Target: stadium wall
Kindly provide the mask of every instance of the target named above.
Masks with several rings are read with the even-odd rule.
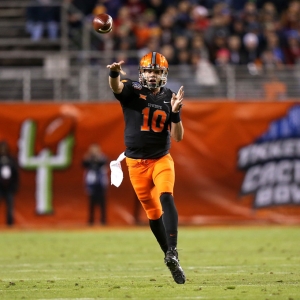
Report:
[[[185,131],[184,139],[181,143],[172,142],[171,153],[175,161],[176,179],[174,195],[178,210],[180,223],[184,225],[266,223],[293,224],[300,223],[300,104],[297,100],[285,102],[266,102],[262,101],[232,102],[222,98],[217,101],[190,99],[185,101],[182,115]],[[115,160],[124,149],[123,138],[124,127],[121,108],[117,102],[97,103],[73,103],[28,103],[24,104],[8,103],[0,104],[0,140],[6,140],[20,165],[20,186],[15,199],[15,212],[16,224],[22,226],[54,226],[87,224],[88,203],[83,181],[82,157],[89,144],[98,142],[110,160]],[[109,185],[108,192],[108,225],[128,225],[147,222],[144,212],[140,209],[129,181],[125,161],[123,161],[124,180],[119,188]],[[0,224],[5,224],[5,209],[3,201],[0,201]]]

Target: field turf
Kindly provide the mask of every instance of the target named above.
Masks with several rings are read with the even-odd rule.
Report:
[[[275,226],[251,227],[180,227],[178,245],[181,264],[186,273],[187,281],[185,285],[176,285],[163,262],[163,254],[147,226],[126,229],[112,228],[89,228],[77,230],[0,230],[0,300],[13,299],[80,299],[84,300],[95,299],[178,299],[183,300],[190,299],[269,300],[273,299],[300,300],[300,227],[279,227]]]

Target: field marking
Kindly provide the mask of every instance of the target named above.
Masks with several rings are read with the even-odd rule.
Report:
[[[45,299],[43,298],[41,298],[37,300],[94,300],[96,299],[94,298],[45,298]],[[112,298],[96,298],[97,299],[114,299]]]
[[[46,299],[42,298],[37,300],[93,300],[97,299],[102,300],[116,300],[125,299],[123,298],[110,298],[112,297],[106,298],[100,298],[96,297],[98,298],[48,298]],[[173,297],[172,295],[172,299],[211,299],[211,297],[196,296],[194,297]],[[225,296],[223,297],[217,297],[220,299],[224,299],[229,298],[231,297]],[[132,300],[140,300],[140,298],[129,298]],[[159,298],[162,299],[170,299],[166,297],[162,297],[164,298]]]
[[[37,267],[47,266],[54,267],[52,266],[74,265],[94,265],[94,263],[89,261],[75,261],[73,262],[50,262],[42,263],[44,262],[36,263],[17,263],[11,262],[13,263],[1,264],[0,262],[0,269],[3,268],[13,268],[28,267],[32,266]],[[261,265],[259,264],[255,264],[251,265],[217,265],[207,266],[199,265],[191,266],[186,266],[185,269],[191,269],[189,270],[200,269],[222,269],[231,268],[229,269],[236,268],[243,268],[247,269],[250,268],[261,267]],[[276,267],[287,267],[294,266],[296,261],[291,261],[290,265],[286,263],[282,264],[277,264]],[[148,262],[143,260],[138,260],[137,263],[140,262],[144,262],[142,263]],[[154,269],[161,269],[161,267],[157,267]],[[132,270],[134,269],[135,270],[140,268],[132,268]],[[101,262],[98,263],[101,264]]]
[[[44,299],[42,298],[37,300],[93,300],[97,299],[102,300],[116,300],[125,299],[123,298],[110,298],[112,297],[106,298],[100,298],[96,297],[98,298],[50,298]],[[197,297],[173,297],[172,295],[172,299],[207,299],[211,299],[211,297],[195,296]],[[225,297],[218,297],[218,299],[222,299],[231,298],[233,297],[223,296]],[[141,300],[141,298],[129,298],[132,300]],[[162,299],[170,299],[167,297],[162,297],[164,298],[159,298]]]

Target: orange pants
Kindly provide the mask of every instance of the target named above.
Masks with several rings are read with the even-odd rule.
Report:
[[[175,178],[174,163],[170,153],[158,159],[138,159],[126,158],[126,163],[128,167],[130,179],[137,196],[143,207],[147,215],[148,219],[155,220],[160,218],[163,212],[159,197],[163,193],[169,193],[173,195],[173,193]]]

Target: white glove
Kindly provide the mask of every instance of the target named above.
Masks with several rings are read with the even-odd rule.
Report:
[[[123,180],[123,174],[121,165],[121,161],[126,157],[124,152],[119,155],[118,159],[110,162],[111,178],[111,185],[116,185],[114,186],[119,187],[121,184]]]

